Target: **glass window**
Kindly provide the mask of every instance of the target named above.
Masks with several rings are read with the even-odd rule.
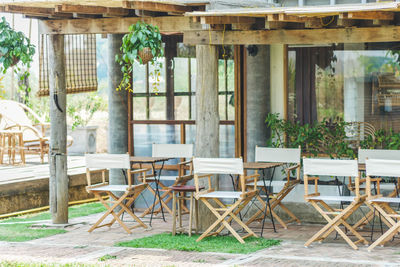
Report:
[[[353,122],[371,125],[376,130],[380,130],[400,132],[400,52],[398,43],[380,43],[368,44],[346,44],[328,45],[321,47],[290,47],[288,54],[288,112],[290,120],[296,119],[303,123],[311,123],[316,120],[321,121],[325,118],[340,118],[347,122]]]

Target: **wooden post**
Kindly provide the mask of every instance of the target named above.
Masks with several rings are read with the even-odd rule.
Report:
[[[64,224],[68,223],[68,183],[67,168],[66,145],[67,130],[66,119],[66,92],[64,46],[64,35],[57,35],[49,35],[49,69],[50,73],[49,77],[50,95],[50,114],[51,128],[50,151],[50,176],[49,185],[50,197],[49,201],[50,205],[50,210],[53,224]]]
[[[196,48],[197,68],[196,85],[196,151],[195,155],[198,157],[219,157],[219,121],[218,96],[218,64],[217,47],[212,45],[198,45]],[[200,231],[203,231],[217,219],[202,203],[199,207],[200,218],[199,227]],[[200,185],[206,185],[206,179],[200,179]],[[213,180],[214,186],[218,184],[218,179]]]
[[[166,116],[167,120],[173,120],[175,119],[174,110],[175,112],[174,95],[174,57],[176,57],[177,53],[177,42],[176,38],[167,38],[165,43],[165,47],[166,75]]]

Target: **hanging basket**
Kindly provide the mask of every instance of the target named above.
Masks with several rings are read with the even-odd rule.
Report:
[[[20,60],[20,58],[15,56],[13,56],[11,65],[10,66],[10,67],[14,67]],[[5,54],[0,54],[0,57],[3,57],[4,55]]]
[[[20,60],[20,58],[13,56],[13,61],[11,65],[11,67],[15,66]]]
[[[142,60],[142,64],[146,64],[153,59],[153,55],[151,49],[152,48],[146,47],[141,50],[140,49],[138,53],[138,57],[139,63],[140,61],[139,56]]]

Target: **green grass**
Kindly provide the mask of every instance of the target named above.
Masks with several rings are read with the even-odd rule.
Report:
[[[103,262],[104,261],[110,260],[112,259],[116,259],[117,257],[118,256],[107,254],[103,256],[98,259],[98,260]]]
[[[0,241],[17,242],[22,242],[40,238],[42,238],[57,234],[68,232],[63,229],[49,229],[45,227],[40,228],[36,227],[34,228],[30,227],[35,223],[29,223],[33,221],[50,220],[52,215],[48,212],[39,213],[16,217],[11,218],[0,221]],[[69,219],[73,218],[80,217],[105,211],[105,209],[103,205],[99,203],[91,203],[87,204],[79,205],[69,207]],[[16,222],[20,222],[17,224],[9,224],[1,225],[1,223],[6,223],[5,222],[9,223]],[[28,222],[26,223],[19,223],[21,222]]]
[[[103,212],[106,210],[105,208],[101,203],[97,202],[92,202],[94,203],[91,203],[79,205],[69,207],[68,211],[69,219],[85,216],[97,213]],[[51,215],[49,211],[38,213],[9,218],[9,219],[0,220],[0,223],[5,222],[17,222],[30,221],[49,220],[51,219]]]
[[[192,235],[192,237],[185,235],[179,235],[173,236],[169,233],[163,233],[151,236],[124,242],[117,243],[115,246],[141,248],[158,248],[170,250],[206,252],[217,252],[232,253],[247,254],[266,248],[280,244],[281,240],[276,240],[251,237],[246,239],[244,244],[239,243],[233,236],[216,236],[208,237],[199,242],[195,242],[199,235]]]

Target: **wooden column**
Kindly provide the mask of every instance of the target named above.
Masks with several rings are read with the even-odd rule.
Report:
[[[63,224],[68,223],[68,183],[67,168],[66,145],[67,130],[66,119],[66,92],[65,69],[64,46],[64,35],[49,35],[49,64],[50,108],[51,135],[50,144],[50,176],[49,185],[50,197],[49,201],[50,205],[50,210],[52,217],[53,224]]]
[[[217,46],[207,45],[197,45],[196,49],[197,68],[196,85],[196,157],[219,157],[219,121],[218,98],[218,67]],[[209,225],[215,221],[215,217],[204,205],[199,205],[200,223],[200,230],[204,231]],[[206,179],[202,179],[200,183],[202,185],[206,185]],[[213,181],[214,185],[218,185],[218,181],[217,179]]]
[[[246,119],[245,121],[246,113],[246,87],[247,83],[246,78],[247,78],[246,65],[246,56],[245,47],[237,45],[234,47],[235,75],[235,93],[234,97],[235,109],[235,157],[243,157],[244,161],[247,160],[245,151],[247,150],[246,143],[247,145],[246,134]]]
[[[166,38],[165,46],[166,74],[166,120],[175,120],[174,109],[175,105],[174,104],[174,58],[177,54],[177,38],[173,38],[173,36],[169,36],[171,37]]]

